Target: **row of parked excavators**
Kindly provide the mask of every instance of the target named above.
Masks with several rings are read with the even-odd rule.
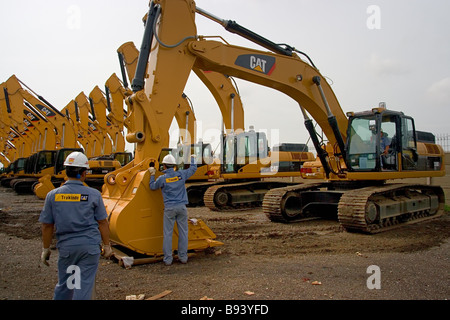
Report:
[[[102,191],[105,175],[129,163],[132,159],[132,153],[125,150],[125,128],[131,132],[133,123],[124,107],[124,99],[131,94],[127,81],[132,81],[139,53],[133,42],[127,42],[118,49],[123,81],[114,74],[105,82],[105,92],[96,86],[88,97],[82,92],[63,109],[59,110],[13,75],[6,82],[2,83],[3,95],[0,100],[2,111],[2,162],[4,167],[1,179],[2,186],[12,188],[19,194],[33,193],[43,200],[50,190],[64,182],[65,177],[63,163],[66,156],[72,151],[81,151],[88,155],[90,166],[85,184]],[[285,186],[295,183],[273,179],[301,177],[303,162],[315,160],[306,144],[285,143],[277,145],[270,151],[265,132],[254,132],[251,126],[248,132],[244,132],[244,109],[236,87],[230,78],[218,73],[195,71],[209,87],[217,101],[224,115],[224,124],[220,154],[215,156],[210,143],[189,143],[196,140],[196,117],[189,99],[183,93],[175,116],[180,130],[177,148],[162,148],[159,159],[171,152],[177,160],[179,168],[187,168],[189,155],[194,153],[200,161],[196,174],[190,178],[187,187],[190,207],[207,205],[212,210],[242,209],[261,206],[264,194],[272,188]],[[232,104],[228,104],[227,99],[232,99]]]
[[[118,100],[118,90],[122,90],[120,81],[114,73],[106,83],[106,94],[97,86],[92,90],[88,97],[82,92],[65,107],[61,109],[56,108],[43,97],[37,94],[14,75],[1,84],[0,105],[1,118],[0,123],[1,159],[3,166],[1,181],[1,186],[13,188],[18,194],[35,194],[43,200],[48,192],[63,183],[65,177],[63,164],[67,155],[74,151],[82,151],[88,155],[90,160],[90,169],[85,183],[100,190],[104,182],[104,175],[121,167],[132,160],[132,152],[125,152],[125,142],[123,134],[124,120],[123,97]]]
[[[59,111],[42,98],[23,89],[15,76],[2,85],[4,95],[0,99],[2,134],[3,157],[11,155],[12,159],[38,154],[26,169],[34,175],[31,181],[35,193],[50,175],[53,188],[61,182],[62,149],[81,147],[90,158],[96,155],[94,150],[101,145],[101,154],[111,154],[110,160],[96,159],[99,172],[92,172],[92,182],[100,171],[104,178],[99,184],[108,214],[112,241],[117,245],[146,256],[162,256],[163,205],[161,191],[150,191],[148,167],[159,167],[162,157],[171,152],[178,160],[178,168],[186,168],[190,154],[196,154],[199,168],[187,185],[190,205],[205,205],[215,211],[260,207],[271,221],[288,223],[311,217],[332,217],[348,230],[373,233],[439,216],[444,212],[444,194],[441,187],[424,184],[389,183],[393,179],[437,177],[445,174],[443,148],[436,144],[432,135],[416,131],[413,119],[402,112],[389,110],[383,103],[367,111],[344,113],[333,91],[309,56],[287,44],[277,44],[230,20],[224,20],[200,8],[191,0],[152,0],[144,19],[144,36],[139,50],[129,41],[118,48],[122,80],[113,75],[106,83],[105,94],[95,88],[88,99],[81,94],[65,108]],[[298,103],[316,155],[308,151],[304,143],[283,143],[269,149],[265,132],[244,131],[244,108],[233,78],[238,78],[282,92]],[[195,113],[184,91],[191,72],[195,73],[213,95],[221,112],[223,121],[219,153],[214,155],[210,143],[196,142]],[[264,51],[230,45],[219,36],[218,41],[198,34],[195,21],[200,15],[222,25],[226,29],[270,51]],[[221,245],[213,231],[200,219],[189,221],[189,250],[196,251]],[[133,158],[107,167],[105,162],[115,163],[115,154],[122,155],[118,142],[123,138],[134,146]],[[169,149],[169,130],[175,118],[180,129],[179,145]],[[30,178],[19,174],[20,165],[4,163],[13,168],[15,184]],[[109,134],[109,138],[88,139],[96,135],[95,129]],[[293,182],[298,177],[317,180],[312,183]],[[54,153],[40,156],[39,151],[48,149]],[[110,140],[115,149],[107,150],[106,142]],[[280,112],[283,106],[275,106],[273,112]],[[127,134],[120,136],[123,126],[127,128]],[[28,115],[32,113],[37,117],[32,122]],[[320,136],[316,130],[318,126],[322,132]],[[108,124],[116,129],[108,130]]]

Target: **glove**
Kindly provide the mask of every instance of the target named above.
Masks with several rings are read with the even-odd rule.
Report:
[[[151,167],[147,170],[149,171],[151,175],[155,175],[156,173],[156,169],[153,167]]]
[[[49,260],[51,253],[50,249],[48,248],[43,248],[41,255],[41,261],[44,265],[49,266],[48,260]]]
[[[111,257],[113,253],[112,250],[111,246],[109,245],[103,245],[102,256],[106,258],[107,258]]]

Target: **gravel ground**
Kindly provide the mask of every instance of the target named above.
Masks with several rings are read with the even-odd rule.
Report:
[[[266,218],[261,209],[237,212],[214,213],[205,208],[189,208],[190,217],[201,218],[217,234],[217,240],[224,242],[224,246],[216,248],[215,252],[199,253],[192,257],[186,265],[175,263],[168,268],[161,263],[134,266],[129,269],[122,268],[114,261],[101,259],[96,283],[96,300],[125,300],[127,296],[143,294],[147,299],[168,289],[172,292],[159,300],[196,300],[208,298],[216,300],[445,300],[450,298],[449,250],[450,213],[429,221],[374,235],[368,235],[344,232],[336,221],[318,220],[289,224],[272,223]],[[50,300],[57,280],[57,251],[53,250],[49,268],[39,264],[41,245],[38,218],[43,202],[32,195],[21,196],[6,188],[0,188],[0,300]],[[371,281],[376,274],[371,271],[370,266],[378,266],[380,275],[379,282]],[[367,283],[380,283],[380,288],[369,289]]]

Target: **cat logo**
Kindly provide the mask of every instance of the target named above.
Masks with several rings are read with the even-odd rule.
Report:
[[[274,70],[276,65],[276,58],[271,56],[246,54],[238,56],[235,62],[236,65],[242,67],[265,74],[270,76]]]
[[[44,113],[47,118],[50,117],[54,117],[57,115],[52,111],[47,108],[47,107],[40,104],[36,104],[36,107],[43,113]]]

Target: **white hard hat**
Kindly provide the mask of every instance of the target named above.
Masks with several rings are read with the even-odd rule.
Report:
[[[67,157],[64,163],[64,166],[80,167],[84,168],[89,169],[89,166],[88,159],[84,153],[80,152],[71,152]]]
[[[176,160],[174,156],[170,154],[168,155],[166,155],[163,159],[162,163],[165,164],[174,165],[176,164]]]

